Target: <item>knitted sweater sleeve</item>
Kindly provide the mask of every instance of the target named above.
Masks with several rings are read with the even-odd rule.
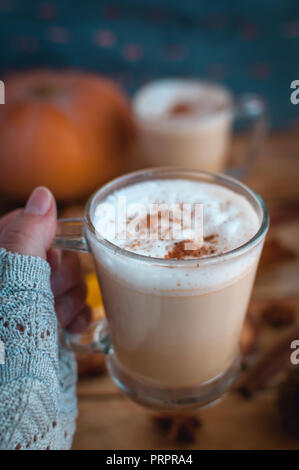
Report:
[[[58,345],[58,329],[53,297],[50,286],[50,268],[47,262],[39,258],[10,253],[0,248],[0,449],[67,449],[71,447],[77,413],[75,388],[76,384],[76,367],[73,355]]]

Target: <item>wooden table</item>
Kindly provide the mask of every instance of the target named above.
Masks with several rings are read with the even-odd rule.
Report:
[[[209,408],[200,411],[201,425],[196,432],[195,442],[186,446],[170,441],[166,434],[159,429],[150,412],[133,403],[118,390],[106,374],[97,378],[81,380],[78,386],[79,412],[77,431],[73,445],[73,449],[262,449],[299,449],[299,440],[291,437],[282,429],[275,403],[276,389],[260,392],[253,400],[246,400],[234,392],[230,392],[221,402]],[[255,190],[264,198],[271,212],[280,207],[299,204],[299,134],[272,135],[265,146],[262,156],[256,164],[247,182]],[[259,272],[254,292],[254,299],[290,298],[299,306],[299,256],[297,258],[274,265]],[[299,219],[276,225],[270,231],[270,237],[278,237],[287,246],[299,255]],[[287,331],[275,330],[268,326],[264,326],[258,341],[258,351],[259,355]],[[297,308],[297,323],[299,320],[299,309]]]

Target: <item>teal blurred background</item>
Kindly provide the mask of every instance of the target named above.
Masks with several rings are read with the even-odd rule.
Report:
[[[299,107],[290,103],[290,82],[299,78],[299,0],[213,0],[209,1],[173,0],[121,0],[117,1],[77,0],[36,1],[0,0],[0,79],[13,70],[35,67],[77,67],[100,72],[112,77],[131,94],[143,83],[157,77],[170,76],[188,76],[204,78],[225,84],[238,94],[244,92],[257,92],[265,97],[269,105],[273,129],[299,128]]]

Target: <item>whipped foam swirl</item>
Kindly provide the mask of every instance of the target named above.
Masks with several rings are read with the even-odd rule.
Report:
[[[175,217],[169,217],[169,229],[166,236],[160,235],[155,239],[144,235],[144,231],[141,230],[142,236],[118,237],[116,226],[118,222],[117,213],[120,198],[126,201],[127,213],[126,223],[129,224],[136,211],[136,203],[146,209],[138,215],[141,227],[145,221],[145,229],[149,220],[152,204],[166,204],[170,207],[175,204],[180,205],[184,204],[195,205],[201,204],[203,208],[203,235],[204,239],[203,252],[186,253],[185,257],[180,250],[180,258],[208,256],[227,252],[240,246],[252,238],[259,228],[259,219],[253,207],[245,198],[229,189],[216,184],[180,179],[162,179],[160,180],[152,180],[131,185],[111,193],[104,202],[115,209],[114,218],[109,211],[95,211],[93,222],[95,228],[104,238],[123,249],[154,258],[169,258],[171,253],[177,253],[176,245],[183,240],[190,240],[190,231],[188,226],[182,226],[182,220]],[[178,239],[172,235],[177,232],[178,223],[182,229],[182,236]]]

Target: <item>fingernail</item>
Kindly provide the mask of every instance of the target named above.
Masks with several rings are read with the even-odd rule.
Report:
[[[51,203],[52,199],[52,195],[50,191],[45,187],[36,187],[30,196],[26,204],[24,212],[28,214],[40,215],[42,216],[46,215],[50,208]]]

